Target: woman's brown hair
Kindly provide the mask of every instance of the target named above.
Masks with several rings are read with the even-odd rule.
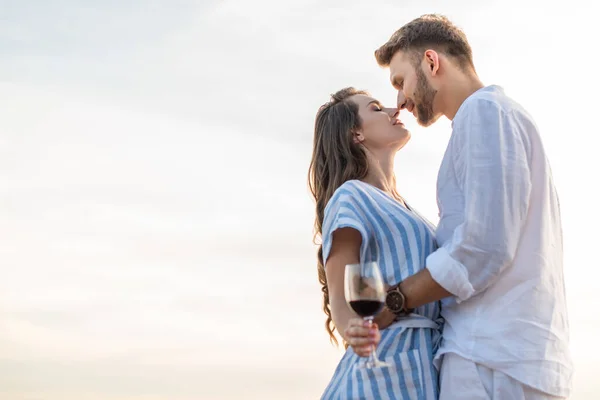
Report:
[[[351,87],[341,90],[332,95],[329,102],[320,107],[316,116],[314,134],[313,152],[309,170],[309,187],[316,203],[315,234],[315,244],[322,236],[322,228],[325,207],[337,189],[347,180],[362,179],[367,175],[368,165],[366,151],[358,144],[354,143],[353,136],[354,132],[362,127],[358,111],[358,105],[349,98],[358,94],[368,95],[368,93]],[[323,298],[323,310],[327,316],[325,326],[332,342],[339,343],[334,335],[335,327],[332,318],[323,256],[322,243],[319,243],[317,259],[318,273],[318,279],[322,286]]]

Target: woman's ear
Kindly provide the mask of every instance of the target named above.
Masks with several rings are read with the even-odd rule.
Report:
[[[355,144],[359,144],[363,142],[365,138],[360,130],[354,130],[356,131],[352,131],[353,139],[353,143]]]

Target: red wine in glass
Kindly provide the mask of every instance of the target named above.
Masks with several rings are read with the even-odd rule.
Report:
[[[382,301],[372,300],[355,300],[349,302],[350,305],[354,312],[363,318],[368,317],[373,317],[377,315],[383,308],[384,304]]]
[[[345,272],[345,294],[346,300],[353,311],[361,317],[371,325],[374,318],[383,308],[386,295],[382,276],[377,262],[367,262],[360,264],[352,264],[346,265]],[[384,367],[390,365],[379,360],[376,355],[375,345],[369,357],[362,367],[367,368]]]

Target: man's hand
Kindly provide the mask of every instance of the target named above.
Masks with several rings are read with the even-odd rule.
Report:
[[[383,310],[374,318],[374,322],[378,325],[379,329],[385,329],[391,325],[395,320],[397,316],[392,312],[385,306],[384,306]],[[390,286],[386,284],[385,289],[386,295],[389,290],[396,286]]]
[[[384,305],[384,309],[374,318],[374,322],[377,324],[380,329],[385,329],[391,325],[395,320],[397,316],[386,307]]]

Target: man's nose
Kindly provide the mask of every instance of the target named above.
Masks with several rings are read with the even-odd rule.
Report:
[[[407,99],[404,94],[402,90],[399,90],[397,96],[397,106],[398,110],[401,110],[407,107],[408,104]]]
[[[413,101],[409,99],[407,99],[402,91],[398,91],[397,104],[398,109],[401,110],[405,109],[409,112],[413,112],[415,105]]]

